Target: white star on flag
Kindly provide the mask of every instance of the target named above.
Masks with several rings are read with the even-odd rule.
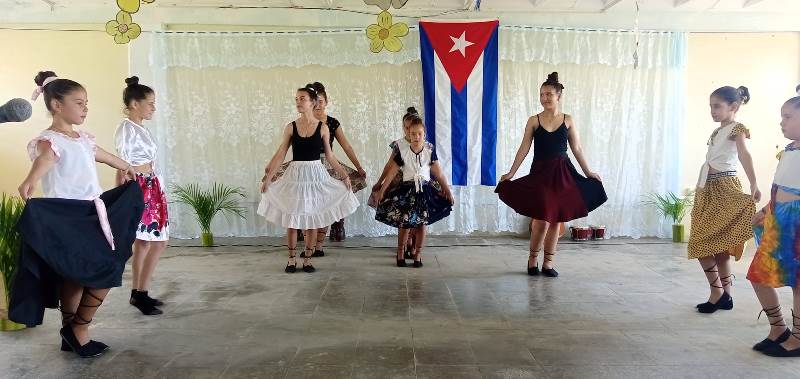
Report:
[[[461,53],[463,57],[466,57],[466,53],[465,51],[468,46],[474,45],[474,43],[466,40],[465,35],[465,30],[458,38],[451,36],[450,37],[454,44],[452,48],[451,48],[449,52],[453,52],[457,50]]]

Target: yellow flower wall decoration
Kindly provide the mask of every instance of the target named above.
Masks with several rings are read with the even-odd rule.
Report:
[[[118,44],[125,44],[138,37],[141,33],[141,28],[138,24],[134,23],[130,14],[122,10],[118,12],[115,20],[108,21],[106,24],[106,30],[107,34],[114,36],[114,41]]]
[[[136,13],[140,10],[141,0],[117,0],[117,4],[120,10],[130,14]]]
[[[392,15],[386,11],[382,11],[377,18],[377,24],[372,24],[367,27],[366,32],[367,37],[371,40],[370,49],[373,53],[378,53],[384,49],[391,52],[397,52],[401,50],[403,46],[401,39],[399,38],[407,35],[409,31],[408,25],[404,23],[398,23],[392,24]]]
[[[396,8],[394,9],[399,9],[403,7],[409,0],[364,0],[366,5],[373,5],[377,6],[383,10],[389,10],[390,6]]]
[[[156,0],[115,0],[120,10],[117,14],[115,19],[106,23],[106,33],[114,37],[114,41],[118,44],[125,44],[138,37],[141,33],[141,27],[137,24],[133,22],[131,15],[139,11],[142,3],[151,4]]]

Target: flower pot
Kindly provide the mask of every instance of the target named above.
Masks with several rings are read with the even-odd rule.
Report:
[[[213,246],[214,242],[213,235],[212,233],[207,233],[203,232],[202,234],[201,232],[201,241],[202,245],[206,247],[210,247]]]
[[[19,330],[27,328],[26,327],[25,325],[16,323],[10,320],[4,319],[0,319],[0,331],[14,331]]]
[[[685,226],[682,224],[674,224],[672,227],[672,236],[673,242],[684,242],[685,238]]]

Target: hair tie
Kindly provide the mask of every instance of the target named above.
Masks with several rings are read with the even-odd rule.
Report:
[[[44,92],[44,87],[48,85],[50,83],[54,81],[59,79],[59,78],[55,76],[51,76],[51,77],[46,78],[43,82],[41,86],[37,86],[34,90],[32,94],[31,99],[32,101],[36,101],[39,96]]]

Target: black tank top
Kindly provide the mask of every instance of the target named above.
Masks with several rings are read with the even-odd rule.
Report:
[[[314,134],[308,137],[302,137],[299,135],[296,123],[293,120],[293,133],[291,138],[291,142],[293,153],[293,161],[312,161],[320,159],[320,152],[323,151],[323,142],[320,130],[323,124],[320,120]]]
[[[539,120],[539,116],[537,114],[537,121],[539,125],[534,132],[534,159],[548,159],[560,156],[566,156],[568,141],[568,129],[565,123],[565,119],[566,115],[564,115],[564,120],[558,129],[552,132],[548,131],[544,128]]]

